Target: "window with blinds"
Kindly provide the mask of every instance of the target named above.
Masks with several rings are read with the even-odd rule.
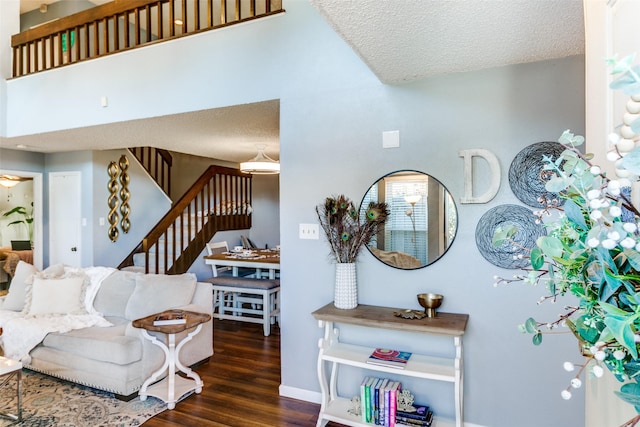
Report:
[[[427,260],[427,242],[428,220],[427,202],[428,198],[428,178],[422,175],[418,176],[413,175],[409,176],[388,177],[376,185],[372,186],[363,199],[362,206],[363,211],[371,201],[383,200],[387,203],[390,215],[384,229],[384,234],[375,236],[372,242],[373,246],[386,251],[399,251],[415,257],[425,264]]]

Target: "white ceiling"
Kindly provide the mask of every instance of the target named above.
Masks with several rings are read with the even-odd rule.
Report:
[[[520,63],[565,57],[584,53],[583,0],[308,0],[384,83],[398,84],[436,75],[476,70]],[[254,104],[204,111],[14,138],[0,138],[0,146],[13,149],[18,144],[27,145],[31,151],[45,152],[119,148],[131,146],[154,146],[212,158],[235,162],[247,160],[256,154],[255,144],[266,144],[266,155],[277,159],[279,148],[279,104],[277,100]],[[38,8],[41,3],[51,3],[58,0],[20,0],[22,5]],[[91,0],[97,4],[107,0]]]

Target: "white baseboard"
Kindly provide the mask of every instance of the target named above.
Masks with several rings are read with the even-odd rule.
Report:
[[[296,399],[317,404],[320,404],[322,400],[320,392],[315,392],[303,389],[287,386],[281,384],[279,387],[279,395],[285,397]]]
[[[321,393],[293,387],[281,385],[279,387],[279,395],[285,397],[296,399],[317,404],[321,404]],[[463,427],[490,427],[488,426],[481,425],[465,422]]]

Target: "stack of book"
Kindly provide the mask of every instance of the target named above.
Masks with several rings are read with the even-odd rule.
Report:
[[[386,378],[380,378],[367,376],[362,382],[360,390],[361,394],[361,409],[362,421],[368,423],[381,426],[390,427],[396,426],[396,416],[397,394],[401,388],[400,382],[391,380]]]
[[[431,427],[433,424],[433,413],[428,406],[414,404],[415,411],[410,411],[396,410],[396,426],[423,427]]]
[[[412,353],[410,352],[394,350],[393,349],[375,348],[366,362],[370,364],[400,369],[404,369]]]

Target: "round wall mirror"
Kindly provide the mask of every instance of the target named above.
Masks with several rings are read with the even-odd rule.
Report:
[[[384,226],[368,245],[369,251],[382,262],[390,266],[401,269],[416,269],[424,267],[436,261],[446,253],[455,238],[458,223],[455,202],[445,186],[436,179],[422,172],[410,170],[402,170],[385,175],[374,183],[364,195],[361,205],[361,218],[370,202],[386,202],[391,213]]]

